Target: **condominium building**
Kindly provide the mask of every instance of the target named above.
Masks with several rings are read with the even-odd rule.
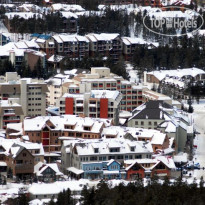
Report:
[[[16,72],[7,72],[5,78],[1,80],[0,85],[0,97],[2,100],[6,100],[9,98],[20,98],[19,103],[22,107],[24,117],[25,116],[36,116],[45,115],[46,113],[46,93],[48,90],[47,85],[43,82],[39,80],[35,80],[30,78],[20,78]]]
[[[62,158],[61,156],[62,164],[62,169],[65,173],[68,167],[74,167],[82,170],[87,171],[95,169],[95,174],[100,173],[101,169],[103,171],[102,162],[107,162],[112,159],[116,160],[122,163],[126,160],[131,159],[136,159],[151,158],[153,151],[149,143],[145,143],[141,141],[133,141],[123,138],[119,139],[111,139],[89,140],[81,141],[77,140],[73,141],[71,140],[64,144],[61,149],[62,153]],[[69,148],[70,152],[65,152]],[[95,168],[92,167],[95,166]]]
[[[134,109],[138,106],[142,104],[143,100],[142,95],[142,87],[137,85],[136,84],[129,81],[125,80],[121,77],[114,74],[110,73],[110,69],[106,67],[92,67],[91,70],[91,74],[86,74],[82,76],[79,75],[73,78],[73,82],[78,85],[80,89],[80,93],[90,92],[92,90],[117,90],[122,93],[122,99],[120,107],[121,110],[125,110],[130,111]]]
[[[40,49],[41,50],[45,52],[47,57],[47,59],[53,55],[54,53],[55,46],[54,41],[52,37],[53,36],[48,35],[38,34],[32,34],[31,37],[35,43],[36,42],[39,45]]]
[[[119,34],[113,33],[115,34],[102,33],[100,34],[90,34],[86,35],[87,39],[89,39],[89,47],[90,55],[92,56],[96,56],[94,55],[99,54],[103,56],[108,56],[112,57],[112,59],[117,61],[122,53],[122,42]]]
[[[111,125],[112,121],[113,120],[94,118],[84,118],[73,115],[65,115],[61,116],[41,116],[34,118],[28,119],[24,119],[21,128],[17,125],[22,123],[16,123],[10,124],[7,130],[8,137],[14,135],[16,135],[18,131],[23,135],[27,135],[30,142],[38,143],[42,143],[44,150],[46,153],[45,157],[48,161],[52,161],[52,159],[57,159],[60,155],[60,151],[61,143],[58,137],[71,138],[96,139],[101,137],[101,133],[103,128]]]
[[[51,78],[50,78],[44,82],[48,85],[47,100],[47,104],[53,106],[51,105],[56,105],[56,103],[61,96],[62,98],[62,95],[68,92],[68,86],[69,88],[69,93],[79,93],[79,89],[78,86],[74,85],[73,82],[72,78],[78,74],[79,73],[87,73],[90,71],[83,69],[71,69],[73,70],[65,71],[63,72],[66,74],[62,74],[60,73]]]
[[[93,91],[87,93],[81,94],[70,94],[68,93],[63,95],[58,101],[57,105],[60,109],[60,114],[69,114],[80,115],[88,117],[97,118],[106,118],[113,119],[114,124],[118,125],[119,119],[119,113],[120,103],[122,98],[122,94],[118,91],[100,90],[91,90]]]
[[[58,54],[61,55],[65,55],[71,58],[82,58],[89,55],[89,41],[86,37],[77,35],[73,35],[61,34],[59,35],[54,35],[53,38],[55,42],[57,55]]]
[[[6,129],[8,123],[18,123],[22,120],[24,115],[22,107],[19,103],[20,103],[19,100],[20,102],[19,98],[8,98],[8,100],[1,100],[0,103],[0,128]]]

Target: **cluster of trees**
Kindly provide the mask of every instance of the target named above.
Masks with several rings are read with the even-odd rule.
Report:
[[[135,30],[135,35],[137,36],[141,36],[146,40],[159,41],[164,45],[170,43],[171,43],[172,40],[173,39],[166,35],[173,35],[184,34],[188,32],[190,33],[194,30],[195,30],[201,26],[201,30],[205,28],[205,25],[203,24],[203,20],[205,17],[205,13],[201,9],[199,12],[201,16],[196,16],[195,19],[191,19],[195,21],[196,21],[197,27],[192,29],[191,27],[189,28],[184,27],[182,28],[177,27],[175,22],[180,21],[184,21],[185,19],[181,17],[175,18],[175,21],[171,21],[170,19],[164,19],[164,23],[160,25],[160,21],[156,21],[156,25],[153,20],[155,16],[152,16],[148,15],[146,10],[143,11],[145,12],[138,12],[135,16],[135,23],[136,21]],[[164,36],[157,33],[163,34],[167,34]]]
[[[126,65],[124,60],[122,56],[121,56],[119,61],[117,62],[116,62],[110,57],[106,58],[102,58],[104,57],[97,55],[99,56],[92,57],[94,58],[84,57],[83,59],[79,60],[73,60],[67,57],[66,56],[62,62],[61,61],[60,68],[63,70],[69,70],[77,68],[85,69],[90,70],[91,67],[104,67],[102,66],[109,67],[111,71],[111,72],[123,77],[124,79],[128,79],[128,75],[126,71]]]
[[[33,70],[24,62],[26,61],[23,61],[21,65],[16,68],[14,66],[11,62],[11,61],[7,59],[5,60],[0,60],[0,75],[5,75],[6,72],[16,72],[22,77],[40,78],[46,79],[51,75],[53,71],[49,73],[47,69],[43,68],[40,58],[38,61],[35,66]]]
[[[150,205],[159,204],[174,205],[172,204],[179,205],[204,204],[205,197],[205,191],[203,178],[202,178],[198,187],[195,181],[191,184],[187,184],[187,182],[183,182],[180,178],[175,181],[171,183],[167,177],[161,184],[157,178],[153,178],[149,181],[147,186],[144,186],[143,181],[140,179],[125,186],[122,182],[117,186],[113,187],[107,183],[103,181],[99,183],[97,189],[94,188],[88,189],[84,187],[80,201],[82,205],[113,205],[117,204],[124,205],[134,204],[141,205]],[[72,204],[72,200],[70,200],[70,195],[66,201],[66,193],[64,194],[64,197],[61,197],[61,204]],[[59,204],[59,196],[58,200],[55,204],[52,200],[49,205]],[[62,193],[59,194],[62,196]]]
[[[126,13],[128,12],[123,12],[119,10],[115,11],[108,8],[100,16],[96,14],[88,16],[82,16],[78,18],[79,33],[80,35],[84,35],[91,32],[98,33],[104,33],[102,32],[109,33],[118,33],[123,36],[129,36],[130,32],[129,27],[132,21],[132,15],[130,16]]]
[[[12,19],[10,20],[10,24],[12,28],[14,33],[38,33],[55,32],[59,33],[64,27],[63,21],[63,17],[61,16],[59,12],[55,13],[46,14],[44,18],[40,18],[39,14],[33,16],[33,18],[25,19],[18,16],[16,16]]]
[[[204,204],[205,198],[205,192],[204,181],[202,177],[198,185],[194,179],[193,183],[189,184],[181,179],[181,177],[174,181],[170,181],[167,177],[164,181],[159,181],[157,177],[152,177],[148,182],[145,187],[142,179],[138,179],[134,182],[131,182],[126,185],[122,183],[118,185],[113,187],[112,183],[108,183],[102,180],[97,186],[97,188],[92,188],[88,189],[85,185],[82,191],[80,200],[80,204],[85,205],[116,205],[114,204],[127,205],[134,204],[141,205],[152,205],[159,204],[174,205]],[[49,205],[72,205],[78,203],[71,193],[70,189],[67,190],[59,193],[57,197],[57,201],[55,203],[53,197],[49,203]],[[28,205],[29,198],[25,195],[21,195],[20,197],[13,199],[8,200],[6,204],[14,205]]]
[[[124,36],[129,36],[129,29],[130,21],[131,17],[125,12],[118,11],[114,11],[108,8],[102,15],[93,14],[89,16],[80,16],[78,19],[79,34],[82,35],[92,32],[101,33],[99,32],[114,33],[119,33]],[[32,18],[26,19],[18,17],[20,16],[15,16],[11,21],[10,19],[10,24],[12,28],[14,33],[45,33],[54,32],[58,33],[62,32],[65,27],[63,21],[64,19],[59,11],[55,13],[51,12],[50,14],[46,14],[43,18],[39,18],[38,14]],[[93,6],[92,2],[91,3]]]
[[[150,49],[146,46],[140,46],[135,50],[133,58],[133,62],[134,66],[140,70],[142,72],[146,70],[148,71],[152,70],[161,69],[169,69],[184,68],[197,67],[203,69],[205,69],[205,57],[204,59],[205,54],[205,44],[201,44],[201,46],[200,45],[199,43],[202,39],[198,36],[193,37],[195,38],[189,38],[186,36],[184,36],[180,38],[173,37],[171,45],[160,46],[152,49]],[[204,41],[205,43],[205,39],[203,36]],[[204,47],[201,47],[203,45]]]

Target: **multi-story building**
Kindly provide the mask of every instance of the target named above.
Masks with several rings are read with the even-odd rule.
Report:
[[[68,93],[63,95],[58,101],[57,105],[60,109],[60,115],[65,114],[69,114],[80,115],[88,117],[97,118],[106,118],[113,119],[114,124],[118,126],[119,120],[119,113],[120,103],[122,98],[122,94],[118,91],[100,90],[93,90],[89,93],[79,94],[70,94]]]
[[[109,56],[113,58],[113,60],[119,60],[119,58],[122,53],[122,41],[119,34],[114,34],[103,33],[99,34],[89,34],[85,36],[89,39],[89,47],[90,55],[93,56],[99,54],[103,56]]]
[[[82,58],[89,55],[89,41],[86,37],[77,35],[59,34],[61,35],[54,35],[53,38],[55,42],[56,49],[56,53],[60,55],[65,55],[71,58]]]
[[[18,123],[23,119],[24,115],[22,107],[19,103],[19,98],[8,98],[8,100],[1,100],[0,103],[0,128],[6,129],[8,123]]]
[[[51,57],[53,54],[54,56],[55,51],[55,47],[54,40],[52,37],[53,36],[48,35],[38,34],[33,34],[32,33],[31,38],[35,40],[35,42],[39,45],[40,49],[41,50],[46,53],[46,55],[47,59]]]
[[[24,147],[18,145],[14,145],[10,148],[10,152],[8,155],[6,159],[7,166],[12,170],[12,174],[15,176],[18,176],[19,178],[23,178],[24,175],[31,176],[33,175],[34,169],[34,156]]]
[[[62,32],[77,33],[77,21],[78,17],[75,13],[68,11],[63,11],[61,12],[63,23],[63,27]]]
[[[33,143],[25,141],[21,139],[6,139],[2,138],[1,140],[0,138],[1,148],[1,161],[2,161],[6,162],[8,169],[8,173],[11,174],[10,171],[15,176],[22,178],[25,176],[32,176],[34,171],[34,165],[40,162],[44,162],[44,152],[42,144]]]
[[[147,45],[145,46],[149,46],[149,48],[157,47],[158,45],[158,43],[149,42],[145,41],[141,38],[135,38],[125,37],[120,38],[122,39],[123,47],[123,53],[125,60],[130,61],[128,60],[132,60],[133,56],[134,53],[137,47]]]
[[[122,93],[122,99],[120,107],[121,111],[122,110],[132,111],[134,109],[138,106],[142,104],[143,100],[142,95],[142,87],[123,79],[123,78],[114,74],[110,73],[110,69],[105,67],[92,67],[91,70],[91,74],[79,75],[73,78],[73,82],[77,85],[79,86],[80,92],[81,93],[89,92],[92,90],[117,90]]]
[[[16,72],[7,72],[5,78],[1,81],[0,86],[0,97],[2,100],[6,100],[9,98],[18,98],[20,99],[19,103],[22,107],[24,116],[36,116],[45,115],[46,111],[46,92],[48,91],[47,86],[44,82],[42,82],[39,80],[33,80],[30,78],[22,78],[22,79],[18,76]]]
[[[128,180],[135,180],[141,178],[147,178],[156,176],[159,177],[172,177],[176,178],[179,177],[179,172],[176,172],[176,167],[173,158],[162,156],[161,156],[154,159],[143,159],[129,160],[125,161],[125,162],[127,177]]]
[[[132,159],[151,158],[152,154],[152,149],[149,144],[141,141],[129,141],[131,140],[121,138],[121,139],[115,138],[117,139],[106,139],[94,140],[76,141],[78,140],[73,141],[71,140],[66,144],[62,147],[62,158],[61,156],[62,164],[62,169],[65,174],[70,166],[82,170],[86,173],[87,177],[92,177],[91,174],[95,178],[102,178],[103,169],[106,164],[112,159],[116,160],[122,164],[125,160]],[[71,152],[65,152],[69,148]]]
[[[176,151],[184,151],[185,146],[188,139],[187,134],[188,134],[187,130],[191,130],[193,136],[193,134],[192,123],[189,118],[185,114],[181,113],[176,110],[170,105],[161,101],[149,101],[137,108],[133,111],[133,116],[128,119],[128,123],[127,123],[129,127],[133,127],[151,129],[157,129],[167,134],[168,136],[169,137],[174,139],[176,143]],[[191,141],[194,139],[190,139],[190,142],[192,145]]]
[[[17,69],[22,66],[23,61],[25,60],[25,63],[30,66],[31,69],[33,70],[38,60],[40,59],[43,67],[44,68],[46,67],[46,63],[45,58],[46,60],[46,55],[44,52],[40,51],[39,50],[39,46],[36,42],[30,41],[19,41],[21,42],[13,43],[15,42],[10,42],[1,47],[0,48],[0,59],[3,60],[10,60],[14,67]]]
[[[100,138],[101,136],[102,129],[107,126],[111,126],[112,120],[95,118],[83,118],[73,115],[65,115],[63,116],[46,116],[38,117],[30,119],[24,119],[22,125],[21,130],[19,130],[18,124],[10,124],[7,130],[7,133],[9,136],[16,135],[16,129],[24,135],[28,136],[30,141],[37,143],[42,143],[45,153],[46,151],[45,158],[48,162],[58,158],[60,155],[60,151],[61,143],[58,137],[72,138],[72,137],[76,138],[91,139]]]
[[[65,93],[69,92],[70,93],[79,93],[79,87],[73,84],[73,82],[72,78],[79,73],[84,72],[82,73],[86,73],[90,72],[88,70],[80,69],[72,69],[74,70],[66,71],[64,72],[67,74],[58,74],[51,78],[50,78],[44,82],[48,85],[47,101],[48,105],[56,105],[57,100]]]

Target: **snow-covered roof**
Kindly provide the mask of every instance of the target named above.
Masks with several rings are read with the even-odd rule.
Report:
[[[61,15],[62,13],[62,17],[67,18],[67,19],[72,17],[76,19],[79,17],[74,13],[69,11],[65,11],[63,12],[62,10]]]
[[[42,18],[42,14],[38,14],[30,12],[11,12],[9,13],[5,13],[5,15],[9,18],[7,19],[12,19],[17,16],[20,18],[28,19],[31,18],[35,18],[33,17],[38,18]]]
[[[166,121],[162,123],[161,122],[160,127],[165,128],[165,132],[168,133],[175,133],[176,131],[177,126],[171,121]]]
[[[46,184],[44,183],[38,184],[34,183],[29,187],[28,192],[33,195],[48,195],[57,194],[63,191],[63,190],[67,190],[68,188],[72,191],[82,191],[82,190],[85,184],[86,186],[88,182],[88,180],[80,180],[76,181],[60,181],[53,183]]]
[[[127,160],[125,160],[125,164],[130,165],[126,167],[126,170],[128,170],[137,163],[141,165],[141,166],[145,171],[148,170],[152,170],[161,162],[167,166],[168,168],[172,169],[176,169],[176,167],[174,161],[172,157],[160,156],[157,157],[153,159],[146,159],[148,158],[143,159]],[[150,164],[150,167],[145,166],[144,164]]]
[[[162,70],[149,72],[146,74],[150,74],[153,75],[158,79],[161,81],[162,80],[166,77],[177,77],[181,78],[185,76],[189,76],[196,77],[198,75],[200,75],[205,74],[205,71],[201,70],[203,69],[199,69],[194,67],[192,68],[181,69],[171,70]]]
[[[42,144],[43,143],[35,143],[26,141],[24,142],[21,141],[20,138],[14,139],[8,139],[0,138],[0,144],[4,147],[6,156],[10,151],[13,156],[14,159],[19,150],[23,147],[30,151],[34,150],[38,150],[40,152],[37,154],[32,154],[35,156],[40,155],[44,155],[44,150]]]
[[[76,168],[74,167],[70,167],[66,169],[71,172],[77,174],[75,175],[79,175],[83,173],[84,173],[84,171]]]
[[[85,9],[83,9],[80,5],[72,4],[68,4],[54,3],[56,4],[52,4],[52,7],[54,11],[60,11],[58,10],[67,11],[71,11],[75,12],[80,11],[85,11]]]
[[[60,171],[56,163],[50,163],[48,164],[43,164],[39,167],[37,168],[36,166],[34,170],[35,170],[35,174],[38,176],[42,176],[44,171],[48,168],[51,168],[55,173],[55,175],[59,176],[61,175],[62,177],[63,173],[61,172]]]
[[[101,128],[103,127],[103,125],[107,126],[111,124],[111,120],[106,119],[94,118],[87,118],[89,117],[83,118],[73,115],[64,115],[60,116],[41,116],[31,119],[24,119],[24,131],[35,131],[43,129],[46,125],[46,122],[49,120],[54,126],[55,127],[49,129],[56,130],[65,130],[65,125],[75,124],[73,131],[86,132],[99,133]],[[90,131],[88,131],[84,130],[84,126],[85,122],[87,124],[93,124]]]
[[[57,42],[58,43],[69,42],[74,43],[78,43],[80,40],[80,42],[84,42],[88,43],[89,41],[86,37],[78,35],[62,34],[56,34],[58,35],[54,35],[53,37]]]
[[[166,134],[162,133],[154,133],[153,138],[152,136],[151,144],[162,145],[164,143],[166,136]]]
[[[80,142],[76,144],[76,150],[78,154],[79,155],[83,156],[84,155],[93,155],[106,154],[115,155],[118,153],[122,154],[131,153],[130,146],[129,141],[130,143],[130,140],[124,139],[120,139],[114,138],[116,139],[100,139],[100,140]],[[146,145],[141,141],[133,141],[131,145],[135,147],[135,151],[132,151],[132,153],[152,153],[152,149]],[[110,148],[111,150],[113,148],[119,148],[119,152],[110,152]],[[98,153],[95,153],[93,147],[98,147]]]
[[[48,62],[53,62],[51,63],[56,62],[60,62],[64,57],[65,56],[56,55],[52,55],[48,60]]]

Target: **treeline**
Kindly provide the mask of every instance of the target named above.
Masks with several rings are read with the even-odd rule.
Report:
[[[7,60],[0,60],[0,75],[5,75],[6,72],[17,72],[23,79],[23,77],[40,78],[46,79],[47,78],[51,75],[53,74],[51,73],[49,73],[47,69],[43,67],[41,62],[39,58],[39,60],[36,64],[33,70],[29,67],[23,59],[23,61],[20,66],[15,67],[11,62],[12,61],[5,59]]]
[[[129,28],[131,17],[125,12],[109,10],[108,8],[102,16],[97,15],[97,13],[89,16],[80,16],[78,19],[78,35],[84,35],[91,32],[98,33],[106,32],[107,33],[118,33],[124,36],[130,36]],[[10,20],[10,24],[12,28],[14,33],[49,33],[51,32],[60,33],[64,30],[64,25],[63,21],[64,19],[59,11],[55,13],[51,13],[46,15],[43,19],[37,14],[32,18],[27,19],[21,18],[17,16]]]
[[[194,179],[193,183],[189,184],[185,181],[183,181],[179,178],[171,182],[167,177],[164,181],[160,181],[155,177],[147,181],[147,186],[144,186],[144,182],[140,179],[136,180],[135,182],[131,182],[126,185],[123,182],[116,186],[112,186],[112,182],[101,181],[97,186],[98,187],[88,189],[85,185],[81,193],[80,204],[83,205],[147,205],[192,205],[194,204],[199,205],[203,205],[205,200],[205,192],[204,181],[202,177],[198,185]],[[57,201],[52,197],[48,205],[70,205],[77,204],[77,196],[73,192],[72,194],[70,188],[59,193],[57,197]],[[29,205],[29,198],[25,195],[21,195],[20,197],[13,199],[9,199],[5,204],[14,205],[18,204],[21,205]]]
[[[184,68],[197,67],[205,70],[205,57],[204,59],[205,53],[205,38],[199,40],[198,35],[193,38],[189,38],[186,36],[184,36],[180,38],[173,37],[171,45],[160,46],[152,49],[150,49],[146,46],[140,46],[135,50],[134,55],[132,60],[135,68],[140,70],[140,72],[147,71],[163,69],[169,69]]]
[[[103,181],[97,185],[97,189],[94,188],[88,189],[85,186],[83,190],[80,201],[80,204],[85,205],[147,205],[187,205],[198,204],[196,205],[204,204],[205,198],[205,191],[203,178],[200,183],[198,188],[195,180],[191,185],[184,182],[179,179],[172,183],[167,179],[161,184],[155,177],[149,181],[147,186],[144,186],[143,182],[140,179],[125,186],[122,182],[117,186],[113,187],[107,183]],[[70,191],[66,194],[65,190],[64,193],[59,193],[56,204],[53,200],[48,205],[56,205],[65,204],[69,205],[73,204],[73,200],[70,196]]]
[[[79,17],[78,22],[79,29],[79,33],[80,35],[84,35],[88,33],[118,33],[122,36],[130,36],[130,31],[129,26],[132,26],[133,20],[133,16],[131,15],[129,16],[126,11],[123,12],[119,10],[115,11],[108,8],[107,8],[104,13],[100,16],[96,14],[97,15],[83,16]]]
[[[20,16],[15,16],[14,18],[10,20],[10,24],[14,33],[41,33],[54,32],[59,33],[64,27],[63,23],[63,19],[59,12],[56,13],[46,14],[44,18],[40,18],[39,14],[34,15],[34,17],[32,18],[26,19],[18,17]]]
[[[93,58],[85,57],[81,60],[73,60],[67,57],[65,57],[63,61],[59,65],[62,70],[69,70],[77,68],[85,69],[90,70],[92,66],[93,67],[102,67],[104,66],[110,68],[111,72],[123,77],[124,79],[128,79],[128,75],[126,71],[126,67],[125,62],[122,56],[120,57],[119,61],[115,63],[115,62],[111,57],[105,58],[102,57],[104,56],[97,55]]]

